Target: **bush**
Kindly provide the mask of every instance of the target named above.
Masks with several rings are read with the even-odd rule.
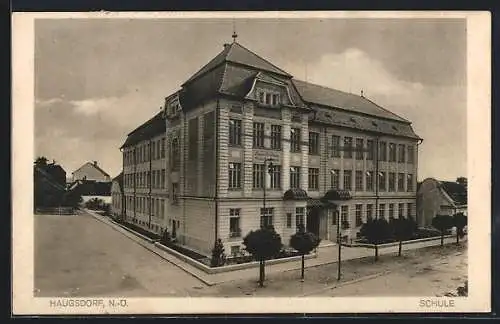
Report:
[[[223,244],[221,240],[222,239],[218,239],[215,244],[213,249],[212,250],[211,267],[217,267],[222,266],[224,265],[226,261],[226,257]]]
[[[165,230],[164,230],[160,240],[160,243],[166,246],[169,246],[172,242],[171,236],[166,227]]]

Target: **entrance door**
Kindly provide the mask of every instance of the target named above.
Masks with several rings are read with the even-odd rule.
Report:
[[[319,225],[320,210],[316,208],[311,208],[313,209],[308,210],[307,219],[307,223],[306,225],[307,231],[311,232],[318,236],[319,236]]]

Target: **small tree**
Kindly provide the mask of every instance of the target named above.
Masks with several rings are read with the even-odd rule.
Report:
[[[306,232],[303,225],[301,225],[298,232],[291,236],[290,241],[290,246],[292,247],[300,253],[302,257],[301,270],[301,280],[304,281],[304,266],[305,254],[308,254],[314,249],[318,246],[321,240],[313,233],[309,232]]]
[[[445,233],[453,227],[453,217],[448,215],[436,215],[432,220],[432,226],[439,230],[441,234],[441,246],[445,245],[444,244],[444,237]]]
[[[363,231],[368,243],[375,245],[375,261],[379,260],[378,259],[378,245],[388,240],[391,236],[391,230],[388,222],[384,219],[376,219],[372,221],[365,224]]]
[[[459,239],[463,237],[464,235],[464,229],[466,225],[467,227],[467,218],[462,212],[455,214],[453,217],[453,224],[456,228],[456,243],[459,244]]]
[[[216,242],[213,249],[212,250],[211,267],[216,267],[223,266],[225,263],[226,259],[225,250],[222,242],[220,238],[216,241]]]
[[[403,217],[399,217],[401,218],[394,219],[390,222],[392,229],[393,236],[398,242],[399,240],[398,256],[402,256],[402,242],[411,238],[413,234],[411,221],[410,220]]]
[[[280,235],[276,232],[272,226],[267,227],[263,227],[260,229],[255,231],[251,231],[244,237],[243,242],[245,246],[245,250],[251,254],[253,258],[259,261],[259,286],[263,288],[263,283],[265,279],[265,260],[277,255],[281,251],[282,244]]]

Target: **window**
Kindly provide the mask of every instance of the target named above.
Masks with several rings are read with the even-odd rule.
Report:
[[[274,208],[261,208],[260,211],[260,225],[261,227],[265,227],[272,226],[273,224],[273,218]]]
[[[236,257],[240,254],[240,246],[236,245],[235,246],[231,246],[230,250],[231,256]]]
[[[309,132],[309,154],[311,155],[315,155],[319,154],[319,133],[315,132]]]
[[[241,120],[234,119],[230,119],[229,124],[229,145],[237,146],[241,145],[241,140],[242,124]]]
[[[271,149],[280,150],[281,148],[281,126],[279,125],[271,125]]]
[[[334,211],[330,209],[329,211],[328,209],[328,214],[330,215],[331,219],[331,223],[332,225],[336,225],[337,223],[338,211]]]
[[[391,172],[390,174],[389,172],[389,190],[390,192],[394,192],[395,191],[396,183],[396,177],[395,173]]]
[[[253,147],[256,148],[263,148],[264,146],[264,123],[257,122],[253,122]]]
[[[411,203],[407,203],[407,214],[408,218],[413,218],[413,204]]]
[[[266,167],[262,164],[253,164],[253,188],[263,188],[265,179],[264,174],[264,167]]]
[[[274,106],[279,105],[280,99],[280,95],[278,94],[273,94],[272,97],[272,105]]]
[[[240,189],[241,187],[241,164],[239,163],[229,163],[229,171],[228,169],[229,175],[229,189]]]
[[[152,172],[152,188],[155,188],[156,190],[157,184],[156,169],[155,171],[154,169]]]
[[[373,171],[368,171],[365,173],[366,177],[366,191],[373,191]]]
[[[287,228],[291,228],[292,224],[292,215],[291,213],[287,213],[286,216],[286,226]]]
[[[161,185],[161,188],[165,188],[165,174],[166,170],[164,169],[162,169],[161,172],[161,177],[160,181]]]
[[[374,149],[373,140],[367,140],[367,160],[373,160],[374,154]]]
[[[230,209],[229,213],[230,215],[230,225],[229,223],[230,231],[230,237],[232,238],[241,236],[240,221],[240,209]]]
[[[344,186],[344,190],[351,190],[352,188],[352,171],[350,170],[344,170],[344,183],[343,181]]]
[[[270,168],[270,188],[273,189],[277,189],[281,188],[281,166],[279,165],[272,165]]]
[[[164,200],[162,199],[160,199],[160,213],[159,218],[162,219],[164,218]]]
[[[413,191],[413,175],[411,174],[407,174],[407,191],[409,192]]]
[[[350,227],[348,221],[348,206],[341,206],[341,226],[344,228],[348,228]]]
[[[358,169],[355,173],[355,190],[358,191],[362,191],[363,189],[363,172],[359,170]]]
[[[373,219],[373,204],[367,204],[366,207],[366,219],[369,220]]]
[[[270,93],[266,93],[265,96],[265,104],[270,105],[271,105],[272,101],[272,94]]]
[[[389,162],[396,162],[396,145],[393,143],[389,143]]]
[[[356,141],[356,154],[355,156],[356,160],[363,160],[363,156],[364,140],[361,138],[357,138]]]
[[[356,228],[357,227],[361,226],[363,222],[362,217],[362,205],[360,204],[356,204],[355,207],[355,215],[356,221],[355,219],[356,224]]]
[[[300,140],[301,142],[300,129],[298,128],[292,128],[291,130],[290,141],[291,145],[290,148],[291,152],[300,152]]]
[[[409,145],[407,149],[408,151],[408,163],[414,163],[414,147],[411,145]]]
[[[386,189],[386,172],[379,172],[379,190],[381,191],[385,191]]]
[[[334,135],[332,137],[332,157],[340,157],[340,136]]]
[[[172,170],[178,170],[178,169],[180,165],[180,158],[179,141],[176,137],[172,140],[172,144],[171,167]]]
[[[400,218],[404,217],[404,205],[403,203],[399,203],[398,206],[398,217]]]
[[[401,144],[399,144],[398,147],[398,162],[401,163],[405,163],[405,145]]]
[[[352,158],[353,154],[352,146],[353,143],[351,142],[353,141],[352,137],[344,137],[344,158]]]
[[[394,204],[392,203],[390,204],[389,205],[389,219],[393,219],[394,217]]]
[[[379,161],[387,161],[387,146],[386,142],[380,142],[379,147]]]
[[[295,214],[296,218],[296,230],[299,231],[300,227],[303,226],[304,226],[305,222],[304,223],[305,215],[305,208],[303,207],[297,207],[296,210]]]
[[[339,174],[340,170],[336,169],[332,169],[330,173],[331,173],[331,189],[339,189]]]
[[[156,159],[156,144],[154,141],[153,144],[151,147],[151,152],[152,160]]]
[[[161,158],[165,158],[165,138],[162,138],[161,141]]]
[[[385,217],[385,204],[380,204],[379,207],[379,219],[384,219]]]
[[[317,168],[309,168],[308,177],[308,188],[311,190],[318,190],[319,188],[319,169]]]
[[[404,173],[398,173],[398,181],[397,179],[398,185],[397,185],[398,187],[398,191],[404,191]]]
[[[290,188],[299,188],[300,186],[300,167],[297,167],[293,166],[291,167],[290,168]]]
[[[172,204],[178,204],[178,190],[179,186],[178,183],[172,183]]]

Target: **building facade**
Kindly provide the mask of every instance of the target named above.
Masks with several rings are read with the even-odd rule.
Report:
[[[457,182],[443,181],[439,181],[433,178],[426,178],[419,186],[417,196],[417,221],[419,226],[426,227],[432,225],[432,219],[437,215],[448,215],[452,216],[457,213],[462,213],[467,217],[467,189],[466,182],[461,181],[462,178],[457,179]]]
[[[113,179],[111,185],[111,204],[110,209],[112,217],[117,220],[122,220],[124,216],[125,206],[125,198],[123,184],[123,173],[121,173]]]
[[[363,97],[297,80],[290,75],[236,42],[224,45],[222,52],[184,83],[179,91],[165,98],[164,113],[157,119],[164,118],[164,128],[165,144],[165,157],[162,161],[165,172],[164,185],[157,192],[165,199],[160,228],[167,228],[183,244],[201,253],[208,255],[217,238],[222,239],[229,254],[234,254],[241,250],[243,237],[250,231],[265,225],[273,225],[286,246],[300,224],[319,235],[323,240],[334,240],[339,217],[344,237],[353,239],[367,217],[415,217],[418,144],[421,140],[414,132],[410,122],[392,113]],[[124,163],[124,179],[136,179],[148,166]],[[125,185],[125,194],[131,202],[141,197],[142,193]],[[124,161],[129,161],[138,144],[124,146]],[[127,200],[127,215],[132,215],[134,205]],[[147,138],[140,145],[147,146]]]
[[[124,213],[126,221],[141,227],[154,233],[161,234],[166,227],[164,222],[165,216],[165,207],[168,196],[165,185],[166,175],[165,132],[166,126],[162,111],[129,134],[126,141],[121,148],[123,155],[123,182],[124,202],[125,208]]]

